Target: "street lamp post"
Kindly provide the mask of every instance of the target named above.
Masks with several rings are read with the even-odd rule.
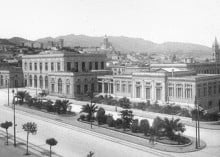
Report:
[[[197,150],[200,146],[200,119],[199,115],[200,117],[199,112],[199,103],[198,105],[197,100],[195,96],[195,104],[196,114],[195,112],[196,116],[195,114],[196,129],[196,140],[195,147]]]
[[[9,87],[10,83],[9,85],[10,81],[10,75],[7,79],[7,83],[8,91],[8,107],[9,105]]]
[[[12,90],[13,96],[13,103],[14,117],[14,145],[16,148],[16,122],[15,119],[16,121],[15,116],[15,104],[14,91],[15,93],[14,89]]]

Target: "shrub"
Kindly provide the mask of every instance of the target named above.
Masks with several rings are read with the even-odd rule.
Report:
[[[134,107],[141,110],[146,110],[147,105],[145,104],[147,103],[141,102],[137,104],[136,103]]]
[[[109,127],[114,127],[115,123],[115,122],[112,115],[108,115],[106,119],[106,122]]]
[[[105,110],[101,107],[100,107],[97,112],[96,117],[96,121],[97,119],[98,124],[104,124],[106,121]]]
[[[125,97],[120,99],[119,100],[119,105],[123,108],[128,109],[132,106],[130,106],[131,103],[129,99]]]
[[[81,114],[80,117],[81,120],[84,121],[86,117],[86,115],[85,114]]]
[[[115,128],[120,129],[122,126],[122,122],[123,124],[122,119],[118,118],[115,122]]]
[[[130,125],[133,119],[133,112],[130,110],[122,110],[121,112],[120,110],[121,116],[121,118],[123,123],[122,124],[124,131],[126,128],[130,128]]]
[[[138,119],[136,119],[132,121],[131,127],[131,131],[134,133],[135,133],[139,132],[140,128],[138,124]]]
[[[154,118],[154,120],[152,126],[155,131],[155,135],[158,137],[162,136],[163,134],[164,124],[164,120],[159,117],[158,117]]]
[[[142,119],[140,122],[140,132],[144,133],[146,136],[149,132],[149,127],[150,129],[149,121],[146,119]]]
[[[191,117],[191,115],[188,109],[182,108],[179,114],[181,116],[187,117]]]
[[[216,113],[209,113],[202,115],[201,120],[210,121],[218,121],[219,119],[219,115]]]
[[[46,104],[46,110],[49,112],[54,112],[55,110],[54,111],[54,106],[50,104]]]

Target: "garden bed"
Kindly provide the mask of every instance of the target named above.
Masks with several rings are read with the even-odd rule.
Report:
[[[129,129],[123,130],[123,128],[120,128],[110,127],[106,124],[104,124],[98,125],[97,121],[93,121],[92,125],[99,126],[97,127],[101,127],[111,130],[116,131],[122,133],[123,133],[134,136],[141,138],[143,138],[147,140],[150,140],[150,135],[146,136],[142,133],[135,133],[131,132],[131,130]],[[183,142],[184,141],[186,142],[179,144],[178,141],[171,140],[167,137],[164,136],[156,139],[155,138],[155,142],[161,143],[161,144],[177,146],[187,146],[192,144],[192,141],[188,138],[184,136],[181,136]],[[80,120],[82,119],[78,118],[78,121],[89,124],[91,124],[90,122],[85,120]]]

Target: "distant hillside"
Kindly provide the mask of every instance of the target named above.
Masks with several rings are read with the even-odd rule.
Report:
[[[160,44],[159,44],[139,38],[134,38],[121,36],[119,37],[113,36],[109,36],[108,38],[109,40],[115,48],[116,50],[127,53],[129,52],[133,52],[154,53],[162,53],[169,54],[190,55],[192,56],[197,55],[210,55],[211,53],[211,48],[203,45],[189,43],[173,42],[167,42]],[[70,34],[72,35],[61,36],[54,38],[49,37],[36,40],[39,42],[43,42],[45,43],[49,41],[57,41],[60,39],[64,39],[64,45],[72,47],[76,46],[89,47],[99,47],[100,45],[103,41],[103,37],[94,37],[83,35],[78,35]]]
[[[13,45],[11,46],[15,45],[15,44],[11,42],[7,39],[0,39],[0,45]]]
[[[17,45],[21,45],[23,43],[30,42],[32,41],[22,38],[18,37],[14,37],[7,40],[10,41],[12,43],[16,44]]]
[[[187,56],[211,56],[211,48],[203,45],[189,43],[175,42],[167,42],[160,44],[155,43],[150,41],[139,38],[135,38],[120,36],[110,36],[108,37],[109,41],[117,51],[121,51],[123,53],[136,52],[161,54],[161,53],[169,55],[170,54],[175,54]],[[64,46],[75,47],[73,46],[90,47],[99,47],[103,41],[104,36],[100,37],[95,37],[83,35],[79,35],[69,34],[71,35],[60,36],[55,38],[49,37],[39,39],[35,41],[31,41],[23,38],[18,37],[14,37],[9,39],[0,39],[0,44],[19,45],[24,42],[25,43],[35,42],[37,43],[41,42],[45,44],[45,45],[48,44],[48,41],[57,41],[60,39],[64,39]]]

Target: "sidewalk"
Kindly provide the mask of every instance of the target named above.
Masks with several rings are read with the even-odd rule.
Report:
[[[166,118],[165,117],[169,118],[173,118],[177,119],[178,118],[182,120],[180,121],[186,125],[195,127],[195,121],[192,121],[192,119],[187,117],[178,116],[174,115],[170,115],[166,114],[152,112],[144,111],[136,109],[130,109],[132,110],[134,115],[140,117],[153,119],[157,117],[158,116],[162,118]],[[220,130],[220,125],[210,123],[206,122],[200,122],[200,128],[216,130]],[[102,107],[107,111],[110,111],[115,112],[115,106],[108,105],[102,104],[97,104],[97,106]],[[80,101],[72,99],[66,99],[68,100],[74,104],[77,105],[84,105],[89,103],[91,102],[85,101]],[[63,99],[65,98],[60,98],[53,96],[47,96],[47,98],[55,101],[57,99]],[[119,112],[124,109],[120,107],[117,107],[117,112]]]
[[[77,127],[77,131],[79,128],[79,131],[94,135],[114,142],[119,143],[130,146],[131,147],[135,147],[136,149],[140,149],[144,151],[148,150],[149,152],[149,148],[151,148],[162,151],[180,153],[190,152],[199,150],[205,148],[206,145],[204,141],[201,141],[201,148],[199,149],[195,149],[195,142],[194,138],[189,138],[193,141],[190,145],[182,146],[170,145],[162,144],[157,142],[157,143],[153,145],[147,140],[142,138],[111,130],[102,127],[94,126],[93,125],[93,129],[91,129],[89,124],[84,123],[77,121],[78,117],[78,116],[67,117],[61,116],[55,114],[51,114],[36,110],[20,106],[16,106],[17,112],[20,112],[21,114],[25,114],[24,112],[28,113],[45,118],[46,118],[51,121],[50,122],[66,127],[73,126]]]
[[[3,157],[23,157],[27,155],[25,155],[26,151],[23,147],[24,146],[19,145],[19,142],[17,146],[18,147],[14,147],[14,146],[11,141],[10,139],[9,141],[9,145],[6,145],[5,142],[6,142],[5,135],[4,133],[0,131],[0,156]],[[39,155],[39,156],[34,153],[30,151],[30,153],[29,157],[43,157]]]

